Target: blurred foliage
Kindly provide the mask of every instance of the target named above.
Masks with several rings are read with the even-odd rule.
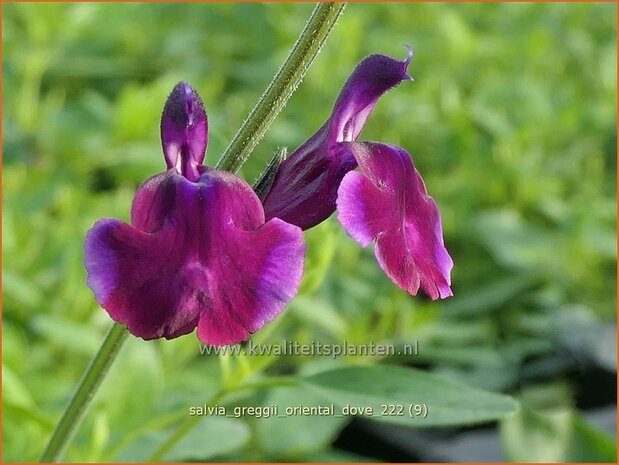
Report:
[[[407,147],[441,209],[446,243],[454,259],[453,298],[439,303],[408,296],[390,283],[377,266],[371,248],[361,250],[333,220],[305,233],[310,249],[303,289],[285,313],[254,336],[257,341],[278,343],[284,340],[400,344],[420,341],[420,355],[383,361],[420,366],[480,389],[516,394],[560,384],[562,394],[530,405],[502,425],[506,458],[520,461],[608,459],[615,445],[578,413],[579,375],[588,365],[616,369],[614,332],[602,329],[616,323],[616,5],[586,3],[518,4],[386,4],[350,4],[312,69],[240,174],[253,182],[278,146],[297,147],[323,123],[346,77],[362,57],[375,52],[404,57],[403,43],[416,49],[410,70],[416,82],[402,84],[380,100],[361,137]],[[137,185],[164,167],[158,134],[159,117],[165,98],[177,80],[188,80],[199,90],[209,113],[210,139],[207,162],[213,165],[283,60],[310,12],[311,4],[201,4],[9,3],[3,5],[3,461],[34,461],[110,322],[85,285],[82,244],[86,230],[100,217],[129,218],[129,207]],[[381,360],[349,357],[338,359],[200,356],[194,335],[170,341],[145,342],[132,338],[121,353],[65,458],[73,461],[146,460],[187,421],[187,407],[207,403],[223,386],[284,373],[312,374],[352,364],[374,364]],[[168,460],[355,460],[329,447],[346,422],[342,419],[319,417],[281,420],[204,418],[162,458]],[[316,403],[313,391],[282,389],[239,392],[229,405],[282,402]]]

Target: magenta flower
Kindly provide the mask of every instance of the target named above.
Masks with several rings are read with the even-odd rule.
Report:
[[[338,218],[348,234],[365,248],[375,239],[375,255],[380,266],[393,282],[411,294],[416,295],[420,286],[431,299],[445,298],[453,295],[450,286],[450,273],[453,263],[443,243],[441,222],[437,205],[427,193],[423,180],[406,151],[396,146],[372,142],[351,143],[351,148],[362,172],[352,171],[346,174],[338,190],[337,204]]]
[[[366,121],[381,95],[404,80],[412,79],[407,73],[407,68],[413,54],[410,49],[406,61],[399,61],[383,55],[373,55],[363,60],[357,67],[346,83],[335,104],[331,116],[319,130],[307,141],[290,155],[280,166],[264,202],[266,218],[278,217],[303,229],[308,229],[322,222],[335,211],[337,191],[341,181],[347,172],[356,168],[357,162],[347,142],[356,141]]]
[[[174,338],[198,329],[198,338],[206,344],[221,345],[238,343],[276,317],[296,293],[302,276],[305,248],[301,229],[276,218],[266,221],[261,202],[248,184],[232,174],[203,166],[207,140],[207,118],[201,100],[189,84],[181,82],[174,88],[164,108],[161,125],[161,137],[168,170],[150,178],[138,189],[132,205],[131,225],[112,219],[99,220],[88,233],[85,242],[85,265],[88,273],[87,282],[96,299],[116,322],[126,325],[131,333],[145,339]]]
[[[375,254],[380,266],[394,283],[411,294],[416,295],[420,287],[433,299],[451,297],[450,274],[453,264],[443,242],[441,221],[436,202],[428,196],[422,179],[405,150],[395,146],[372,142],[356,142],[364,124],[378,100],[384,93],[404,80],[412,80],[406,71],[413,55],[411,48],[405,61],[400,61],[381,55],[373,55],[361,61],[342,89],[329,119],[317,132],[282,163],[264,202],[266,218],[277,217],[305,229],[315,226],[331,215],[337,208],[339,220],[349,235],[364,247],[376,241]],[[353,171],[358,166],[362,172]]]

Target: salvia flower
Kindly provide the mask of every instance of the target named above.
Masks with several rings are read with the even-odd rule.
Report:
[[[451,297],[450,274],[453,263],[443,243],[441,222],[437,205],[427,193],[421,176],[414,166],[408,153],[399,147],[380,143],[351,143],[351,148],[362,172],[352,171],[346,174],[338,190],[337,207],[339,221],[349,235],[365,248],[375,239],[375,256],[383,271],[401,288],[415,296],[420,287],[433,299]]]
[[[305,229],[315,226],[331,215],[337,208],[339,220],[349,235],[364,247],[376,241],[375,254],[380,266],[394,283],[414,296],[421,287],[432,300],[452,296],[450,274],[453,264],[443,242],[441,221],[437,205],[427,193],[424,183],[407,152],[403,148],[376,142],[356,142],[365,123],[380,96],[404,80],[413,80],[406,72],[412,58],[412,51],[409,47],[407,59],[401,61],[382,55],[373,55],[361,61],[345,84],[326,123],[306,142],[281,164],[264,202],[266,218],[277,217]],[[353,171],[359,166],[360,172]]]
[[[264,203],[266,218],[278,217],[304,229],[308,229],[322,222],[335,211],[338,187],[345,174],[357,167],[357,162],[347,143],[357,139],[366,121],[381,95],[404,80],[412,79],[407,73],[407,68],[412,56],[411,49],[406,60],[400,61],[381,55],[373,55],[363,60],[356,68],[344,86],[334,106],[331,116],[311,138],[291,154],[287,158],[280,166]]]
[[[302,276],[305,250],[301,229],[276,218],[266,221],[262,204],[250,186],[235,175],[203,166],[208,137],[207,117],[201,100],[189,84],[181,82],[174,88],[166,103],[161,120],[161,137],[168,170],[150,178],[140,186],[133,201],[130,225],[115,219],[102,219],[88,232],[85,242],[85,265],[88,273],[87,282],[96,299],[116,322],[126,325],[131,334],[147,339],[177,337],[197,329],[198,338],[206,344],[223,345],[238,343],[276,317],[296,293]]]

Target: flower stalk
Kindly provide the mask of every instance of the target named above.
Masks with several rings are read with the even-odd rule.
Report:
[[[220,159],[217,168],[228,171],[236,172],[245,161],[298,86],[329,35],[345,6],[345,3],[319,3],[316,7],[284,63]],[[47,445],[38,461],[45,463],[58,461],[72,438],[92,401],[94,396],[127,338],[128,332],[126,327],[115,322],[108,332],[99,350],[90,363],[74,394],[70,400]]]
[[[284,108],[289,98],[297,88],[327,39],[337,20],[345,8],[345,3],[320,2],[315,8],[304,29],[296,42],[286,60],[224,152],[216,167],[222,170],[236,172],[247,159],[280,111]]]

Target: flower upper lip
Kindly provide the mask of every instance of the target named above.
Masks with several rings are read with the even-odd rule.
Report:
[[[196,181],[200,175],[199,168],[202,164],[205,156],[208,139],[208,120],[204,106],[197,92],[186,81],[181,81],[173,89],[165,104],[161,121],[161,136],[163,150],[168,168],[172,168],[191,181]]]

